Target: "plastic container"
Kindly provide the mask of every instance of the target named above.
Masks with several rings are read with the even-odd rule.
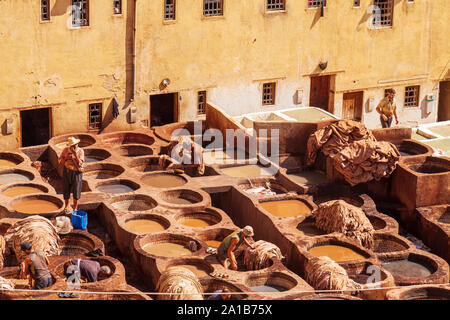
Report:
[[[88,218],[87,213],[83,211],[79,210],[72,212],[72,225],[74,228],[75,229],[81,230],[85,230],[87,226]]]

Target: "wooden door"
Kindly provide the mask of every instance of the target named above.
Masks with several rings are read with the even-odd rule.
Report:
[[[358,92],[344,93],[343,97],[342,118],[345,119],[361,121],[362,116],[362,112],[363,92],[361,91]]]
[[[313,107],[318,107],[328,111],[329,98],[330,82],[330,76],[328,75],[326,76],[317,76],[311,77],[310,100],[309,105]]]

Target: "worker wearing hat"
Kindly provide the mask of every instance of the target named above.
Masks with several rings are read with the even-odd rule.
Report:
[[[28,277],[30,286],[36,289],[42,289],[48,287],[52,284],[52,279],[50,271],[48,267],[49,261],[45,254],[41,251],[33,252],[31,242],[25,241],[20,244],[21,251],[25,252],[27,256],[20,266],[21,272],[22,277]],[[34,287],[31,285],[34,279]]]
[[[222,241],[217,250],[217,254],[218,258],[222,265],[226,268],[231,267],[232,270],[237,270],[237,264],[236,259],[233,252],[244,242],[248,247],[253,248],[253,245],[249,242],[249,238],[254,236],[253,228],[251,226],[247,226],[242,229],[238,230],[234,232],[229,235]]]
[[[80,140],[74,137],[68,137],[67,146],[63,151],[59,159],[60,165],[63,165],[63,194],[65,203],[65,207],[64,209],[65,213],[70,213],[69,204],[70,194],[73,193],[73,211],[76,211],[78,207],[78,201],[81,197],[83,165],[85,160],[84,155],[84,151],[79,146]]]

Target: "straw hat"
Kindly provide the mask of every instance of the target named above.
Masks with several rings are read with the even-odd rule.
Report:
[[[80,140],[74,137],[69,137],[67,143],[67,147],[70,147],[74,145],[79,143],[80,141]]]
[[[242,230],[245,236],[250,237],[254,236],[253,228],[251,226],[247,226],[242,229]]]

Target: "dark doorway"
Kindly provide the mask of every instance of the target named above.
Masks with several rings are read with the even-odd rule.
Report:
[[[178,121],[178,93],[171,93],[167,94],[151,95],[150,98],[150,123],[151,127],[155,126],[159,126],[172,123]]]
[[[344,93],[343,98],[343,103],[342,118],[352,120],[361,121],[362,116],[363,94],[363,90],[358,92]]]
[[[443,121],[450,120],[450,81],[442,81],[444,82],[440,82],[439,89],[438,114],[438,121]]]
[[[50,118],[51,112],[50,108],[43,108],[39,109],[20,111],[21,125],[21,139],[22,141],[21,146],[24,147],[47,144],[50,137]]]
[[[329,102],[330,80],[330,74],[325,76],[312,76],[311,79],[310,97],[310,101],[309,105],[313,107],[318,107],[328,111]]]

